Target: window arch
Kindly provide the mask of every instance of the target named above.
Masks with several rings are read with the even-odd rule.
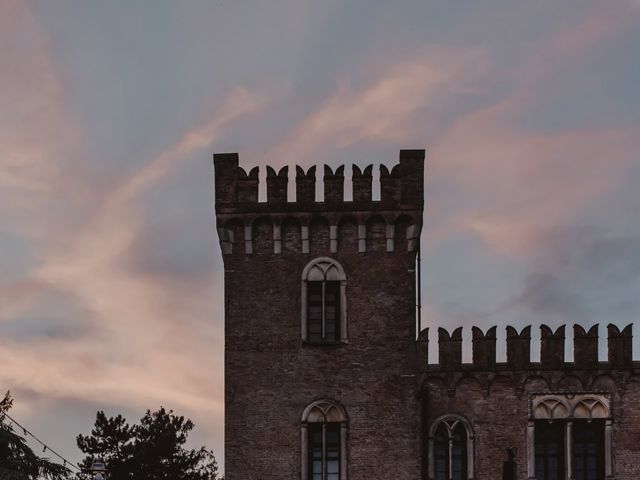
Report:
[[[346,276],[342,267],[337,261],[327,257],[320,257],[310,262],[304,269],[302,275],[302,339],[308,343],[333,344],[347,341],[346,294]]]
[[[546,480],[565,477],[577,480],[588,480],[613,476],[612,448],[612,423],[610,401],[607,394],[591,393],[558,393],[556,394],[532,394],[531,399],[531,412],[528,428],[528,475],[541,480]]]
[[[450,414],[439,416],[432,424],[429,431],[429,480],[470,480],[474,478],[474,436],[470,423],[462,416]]]
[[[306,407],[302,415],[301,439],[302,466],[301,464],[302,480],[347,480],[347,435],[348,421],[346,413],[342,406],[330,399],[323,399],[314,402]]]

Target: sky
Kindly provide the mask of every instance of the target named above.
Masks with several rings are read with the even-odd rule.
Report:
[[[640,61],[640,0],[437,1],[413,0],[322,1],[138,0],[2,0],[0,14],[0,390],[11,390],[15,398],[14,417],[71,460],[81,459],[74,436],[89,432],[98,409],[136,421],[148,410],[164,406],[195,421],[192,446],[206,445],[223,457],[223,270],[215,229],[212,153],[239,152],[242,167],[264,166],[359,165],[395,165],[400,148],[426,148],[426,199],[422,245],[422,323],[430,328],[464,326],[463,338],[470,339],[471,326],[498,327],[499,359],[504,358],[504,325],[531,326],[535,343],[539,325],[599,324],[602,346],[608,322],[624,327],[640,318]],[[640,359],[640,344],[634,340],[635,357]]]

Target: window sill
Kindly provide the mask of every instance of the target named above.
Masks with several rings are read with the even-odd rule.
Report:
[[[325,341],[316,341],[302,340],[302,344],[305,346],[331,347],[337,347],[342,345],[346,345],[348,344],[348,340],[342,340],[333,342]]]

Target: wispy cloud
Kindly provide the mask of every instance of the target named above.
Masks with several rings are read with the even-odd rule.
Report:
[[[8,218],[16,219],[28,209],[36,208],[42,205],[59,182],[64,180],[61,171],[62,164],[54,158],[64,158],[69,146],[79,141],[77,129],[65,110],[64,89],[61,80],[50,59],[49,53],[50,45],[38,22],[34,19],[24,2],[10,0],[2,3],[0,10],[3,26],[0,30],[0,60],[4,73],[0,78],[0,103],[4,106],[0,118],[0,187],[4,198],[0,212]]]
[[[27,391],[48,399],[72,398],[90,403],[134,406],[142,410],[164,404],[196,417],[197,412],[208,412],[205,428],[211,429],[210,419],[222,428],[222,371],[204,367],[223,346],[217,331],[212,328],[223,315],[213,300],[221,287],[211,271],[208,278],[186,283],[184,277],[160,276],[134,269],[140,250],[133,247],[144,234],[145,211],[140,201],[148,192],[158,188],[197,155],[207,158],[228,125],[265,106],[265,97],[239,87],[230,90],[204,120],[187,129],[176,142],[148,160],[139,170],[112,183],[109,189],[99,188],[99,178],[82,164],[82,154],[92,154],[66,104],[67,86],[50,56],[48,39],[24,2],[4,2],[0,16],[8,27],[0,30],[0,61],[11,74],[0,78],[0,98],[4,106],[0,126],[0,187],[3,200],[2,214],[7,216],[2,228],[18,234],[34,250],[33,266],[18,278],[2,280],[0,290],[3,307],[0,318],[6,328],[0,342],[1,381],[4,387]],[[42,335],[26,331],[33,322],[23,322],[18,333],[11,335],[16,321],[26,314],[40,319]],[[58,295],[57,312],[46,311],[51,293]],[[56,319],[65,310],[74,318]],[[86,329],[73,328],[73,321],[79,321]],[[212,174],[205,161],[203,175]],[[72,327],[76,334],[60,334]]]
[[[360,142],[376,143],[381,144],[398,141],[414,135],[421,129],[425,129],[424,118],[420,118],[420,114],[442,101],[442,97],[469,93],[469,76],[476,78],[486,72],[487,66],[486,54],[480,48],[438,51],[421,51],[392,61],[363,87],[354,87],[347,78],[338,82],[334,93],[304,118],[275,149],[271,157],[277,162],[281,158],[305,159],[317,152],[328,149],[342,149]]]

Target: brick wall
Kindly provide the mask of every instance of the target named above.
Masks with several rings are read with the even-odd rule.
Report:
[[[381,166],[381,201],[371,201],[372,168],[353,168],[353,202],[343,202],[344,168],[324,169],[325,202],[315,202],[315,166],[307,171],[296,167],[297,202],[286,202],[288,168],[267,170],[267,203],[257,203],[258,169],[246,173],[239,167],[237,154],[216,155],[216,214],[225,270],[225,455],[227,480],[274,480],[301,478],[301,416],[305,406],[324,397],[341,403],[348,416],[348,475],[351,480],[393,479],[415,480],[428,478],[428,429],[441,414],[458,414],[469,420],[475,436],[475,479],[500,480],[508,449],[514,450],[518,479],[527,479],[527,430],[532,395],[548,392],[601,392],[611,399],[613,422],[613,466],[616,480],[640,479],[640,365],[631,357],[631,328],[608,327],[608,362],[598,361],[598,330],[574,326],[574,362],[564,361],[565,328],[541,328],[540,362],[530,363],[531,329],[507,327],[507,363],[496,363],[496,329],[473,329],[473,363],[462,364],[462,329],[438,331],[440,364],[428,365],[428,330],[423,330],[415,343],[415,256],[422,216],[423,151],[401,151],[400,164],[390,170]],[[320,255],[339,261],[346,273],[348,344],[308,345],[302,341],[302,271],[309,262]]]
[[[393,185],[387,185],[388,196],[379,202],[371,202],[370,168],[354,193],[357,202],[342,202],[340,178],[325,169],[325,203],[278,203],[272,196],[269,204],[241,203],[237,191],[253,199],[254,182],[240,188],[221,185],[217,201],[217,220],[221,238],[225,270],[225,472],[227,480],[277,480],[301,478],[301,416],[305,407],[317,399],[328,398],[343,404],[348,416],[348,477],[353,480],[365,480],[389,478],[419,479],[421,467],[420,407],[414,378],[415,300],[415,251],[410,251],[406,234],[408,226],[421,223],[423,198],[394,192]],[[301,341],[301,298],[303,269],[312,259],[325,255],[339,262],[346,272],[348,344],[310,345]],[[236,183],[237,156],[223,156],[216,160],[217,187],[222,178],[227,183]],[[407,173],[398,172],[412,162],[412,151],[390,178],[400,190]],[[245,226],[251,226],[251,254],[246,254]],[[330,226],[337,226],[336,251],[331,252]],[[399,227],[390,236],[397,245],[389,251],[387,225]],[[304,253],[302,227],[309,229],[308,253]],[[281,251],[276,253],[274,230],[280,226]],[[363,252],[360,244],[359,225],[366,230]],[[422,161],[420,157],[414,172],[422,180]]]

